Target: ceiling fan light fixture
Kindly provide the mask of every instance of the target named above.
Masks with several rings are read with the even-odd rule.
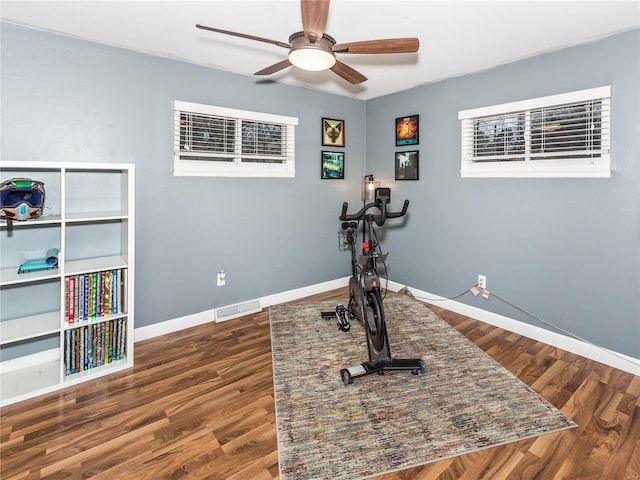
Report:
[[[291,47],[288,58],[292,65],[304,70],[311,71],[319,71],[326,70],[334,66],[337,61],[333,52],[333,47],[336,43],[334,38],[326,34],[319,38],[311,31],[307,37],[303,31],[292,34],[289,38]]]
[[[292,49],[289,55],[289,61],[295,66],[301,69],[309,71],[319,71],[326,70],[334,66],[336,62],[335,56],[331,53],[321,49],[309,47],[296,49]]]

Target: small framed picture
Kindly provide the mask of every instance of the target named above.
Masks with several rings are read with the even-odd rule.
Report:
[[[344,179],[344,166],[345,156],[344,152],[321,151],[321,179]]]
[[[322,146],[339,147],[345,147],[345,121],[336,119],[322,118]]]
[[[419,151],[406,151],[404,152],[396,152],[395,157],[395,180],[419,180]]]
[[[411,115],[404,117],[396,118],[395,123],[395,132],[396,146],[400,146],[417,145],[419,142],[419,115]]]

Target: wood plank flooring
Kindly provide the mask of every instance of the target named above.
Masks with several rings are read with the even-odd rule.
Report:
[[[190,479],[267,480],[278,479],[278,467],[268,310],[219,324],[208,324],[136,343],[135,368],[1,409],[0,477],[4,480],[27,479]],[[432,307],[441,317],[578,423],[579,428],[510,444],[382,476],[376,480],[580,479],[591,480],[640,480],[640,378],[438,307]],[[346,290],[338,289],[306,300],[346,299]]]

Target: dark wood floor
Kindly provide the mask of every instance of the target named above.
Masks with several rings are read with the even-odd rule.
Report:
[[[24,479],[225,479],[270,480],[278,478],[278,467],[268,310],[220,324],[208,324],[136,343],[135,368],[1,409],[1,459],[0,476],[3,480]],[[377,480],[476,479],[540,479],[640,480],[640,378],[460,315],[433,306],[435,312],[579,424],[579,428],[514,443],[383,476]],[[344,289],[312,297],[315,301],[346,297]]]

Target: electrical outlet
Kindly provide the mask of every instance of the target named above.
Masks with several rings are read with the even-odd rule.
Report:
[[[226,273],[224,270],[220,270],[218,273],[217,278],[217,286],[224,286],[226,283]]]
[[[478,287],[485,289],[487,280],[485,275],[483,275],[479,274],[478,277],[477,281]]]

